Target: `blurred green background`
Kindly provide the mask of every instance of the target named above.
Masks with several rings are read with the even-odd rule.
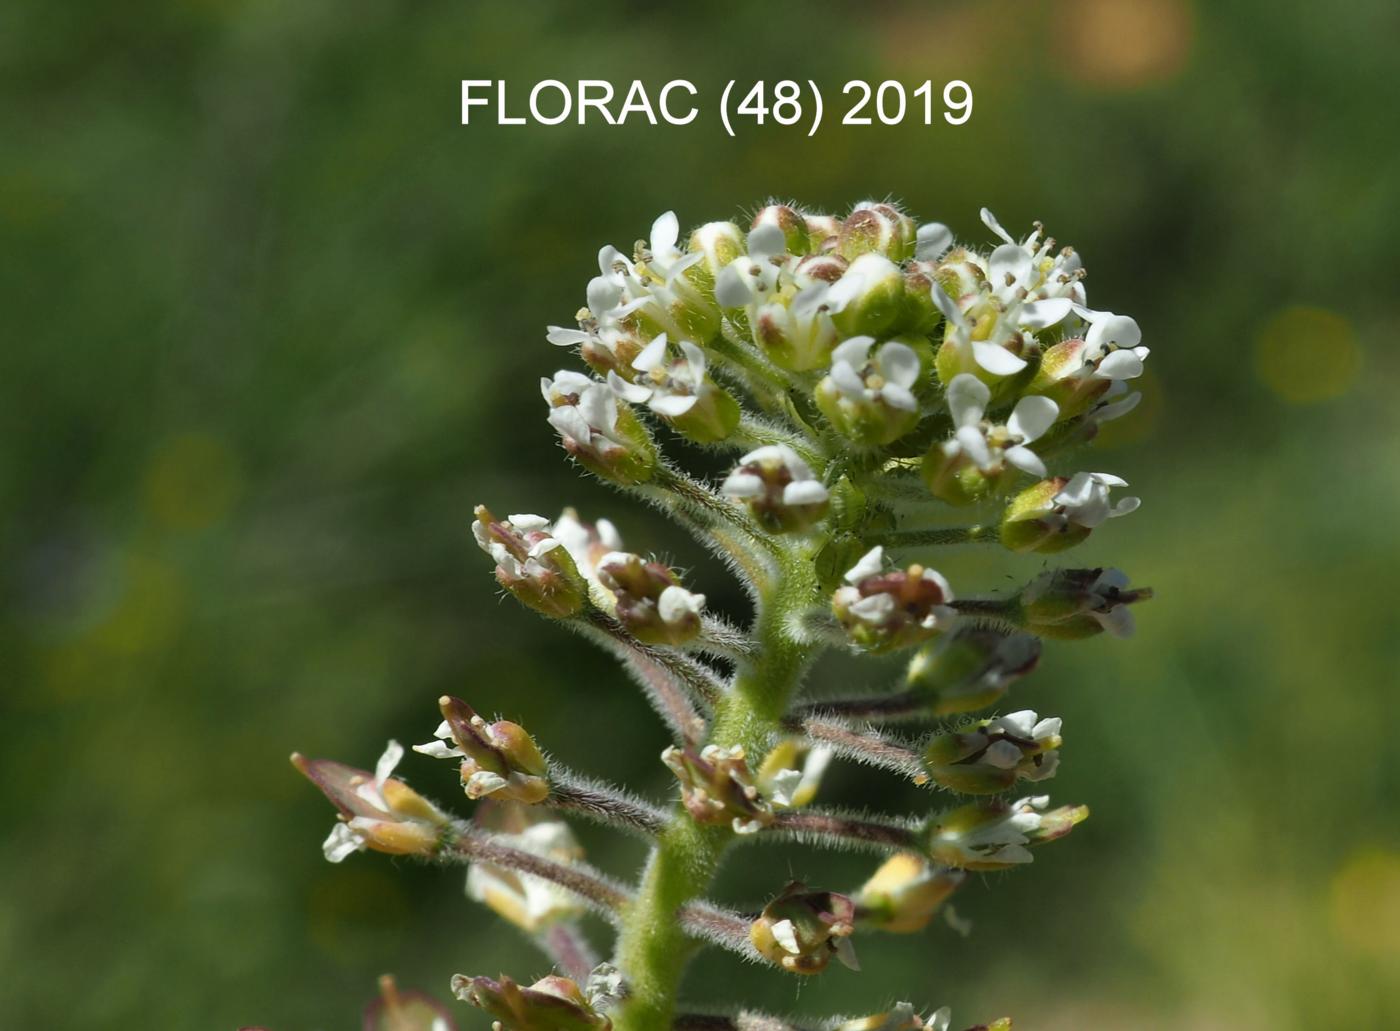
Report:
[[[694,968],[692,993],[811,1013],[871,1010],[894,998],[953,1005],[962,1024],[1011,1012],[1025,1029],[1400,1027],[1400,786],[1396,577],[1400,574],[1395,259],[1400,217],[1400,145],[1386,122],[1400,89],[1400,9],[1390,0],[1321,5],[1140,0],[890,4],[423,3],[242,0],[61,4],[44,0],[0,9],[0,527],[3,829],[0,839],[0,1025],[17,1028],[352,1028],[381,971],[442,995],[453,972],[539,974],[545,965],[513,930],[462,898],[460,873],[361,855],[333,867],[319,853],[332,810],[285,762],[291,749],[371,765],[386,739],[425,740],[444,690],[519,719],[565,762],[662,797],[673,789],[656,756],[666,739],[630,685],[580,642],[499,598],[467,531],[470,507],[612,515],[632,545],[695,563],[699,555],[653,515],[572,474],[546,426],[534,383],[566,357],[543,341],[545,323],[568,323],[604,241],[627,247],[668,207],[686,224],[735,215],[771,194],[834,210],[886,193],[980,241],[982,203],[1015,228],[1037,217],[1086,256],[1091,301],[1137,317],[1153,350],[1145,406],[1104,440],[1092,464],[1124,474],[1146,503],[1073,556],[1122,566],[1159,590],[1134,641],[1055,646],[1014,700],[1065,716],[1068,748],[1054,796],[1092,805],[1094,819],[1023,872],[970,884],[956,904],[976,930],[863,941],[864,968],[802,983],[713,956]],[[967,126],[825,127],[815,139],[773,125],[724,136],[713,106],[724,79],[816,77],[834,100],[846,79],[968,80],[977,99]],[[458,125],[460,78],[664,80],[692,78],[709,106],[690,128]],[[792,873],[838,887],[859,882],[873,861],[780,850],[725,879],[727,897],[755,900]],[[1037,572],[1040,560],[966,551],[945,563],[960,590],[994,589]],[[927,799],[884,778],[843,770],[829,780],[831,799],[910,809]],[[594,861],[622,875],[637,866],[640,846],[582,829]],[[403,769],[420,789],[454,798],[452,768],[412,756]],[[720,606],[743,609],[719,571],[702,566],[693,579]]]

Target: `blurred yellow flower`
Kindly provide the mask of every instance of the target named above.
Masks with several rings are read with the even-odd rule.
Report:
[[[1334,399],[1344,394],[1355,382],[1360,367],[1361,357],[1351,324],[1340,314],[1318,307],[1290,306],[1277,313],[1260,331],[1255,342],[1255,366],[1257,375],[1273,393],[1291,404],[1309,404]]]

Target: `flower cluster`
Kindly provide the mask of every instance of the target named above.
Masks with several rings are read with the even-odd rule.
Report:
[[[393,743],[374,772],[293,757],[341,815],[324,849],[333,862],[365,849],[466,864],[468,895],[536,939],[556,969],[529,985],[501,976],[457,976],[452,994],[492,1015],[499,1031],[657,1031],[669,1027],[851,1031],[949,1031],[947,1009],[925,1016],[906,1002],[866,1017],[786,1018],[683,1004],[685,961],[701,946],[720,947],[790,974],[835,976],[833,965],[858,969],[852,942],[856,932],[923,933],[940,913],[965,933],[947,900],[978,872],[1028,865],[1035,847],[1067,835],[1089,810],[1009,793],[1054,777],[1063,747],[1061,720],[1002,703],[1039,660],[1043,640],[1129,635],[1133,605],[1151,596],[1115,569],[1026,567],[1017,590],[980,595],[936,570],[939,547],[977,545],[1012,562],[1067,550],[1139,504],[1119,476],[1072,466],[1104,422],[1130,413],[1148,353],[1134,319],[1089,306],[1079,252],[1057,244],[1039,223],[1018,238],[983,209],[984,239],[962,241],[942,222],[919,223],[893,203],[868,201],[839,216],[771,202],[746,222],[712,221],[685,233],[675,212],[663,213],[630,252],[605,245],[573,326],[549,326],[546,338],[582,361],[540,380],[549,424],[575,464],[631,497],[657,507],[721,561],[683,574],[656,557],[628,551],[612,521],[476,511],[472,531],[504,593],[604,648],[643,691],[672,736],[659,760],[675,775],[670,799],[647,800],[548,760],[529,732],[509,719],[488,720],[451,695],[438,700],[443,722],[417,752],[455,762],[475,819],[453,817],[392,775],[403,750]],[[881,853],[864,885],[842,892],[774,879],[767,903],[731,904],[703,897],[723,861],[741,841],[752,851],[770,840]],[[907,815],[821,806],[822,775],[841,760],[867,763],[948,796]],[[830,647],[856,655],[906,655],[903,673],[888,688],[836,694],[807,689],[816,659]],[[634,881],[617,880],[589,866],[566,818],[584,818],[647,840],[650,858]],[[721,568],[738,578],[754,606],[746,627],[707,606],[704,579]],[[598,913],[617,930],[611,961],[600,962],[579,917]],[[707,451],[714,477],[688,473],[667,446],[675,436]],[[441,1029],[442,1007],[424,1000],[402,1026]],[[410,1013],[403,996],[386,994],[376,1013]]]

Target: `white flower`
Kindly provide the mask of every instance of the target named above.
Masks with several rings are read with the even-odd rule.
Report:
[[[1075,474],[1052,500],[1056,508],[1053,515],[1067,522],[1091,529],[1100,525],[1108,519],[1129,514],[1140,506],[1140,499],[1132,496],[1122,498],[1112,505],[1109,500],[1110,488],[1128,486],[1126,481],[1112,474],[1079,472]]]
[[[870,403],[882,402],[890,407],[910,412],[917,411],[918,403],[911,389],[919,379],[920,361],[913,349],[897,341],[886,342],[871,361],[868,354],[875,343],[874,337],[860,336],[846,340],[832,351],[831,380],[843,396],[854,401]]]
[[[608,553],[623,550],[625,543],[613,523],[605,518],[598,519],[592,526],[582,523],[573,508],[566,508],[555,521],[550,531],[551,535],[561,542],[573,559],[580,572],[591,581],[596,581],[596,571],[599,560]]]
[[[1075,313],[1090,324],[1082,353],[1085,367],[1091,369],[1092,377],[1120,381],[1136,378],[1143,373],[1145,360],[1150,353],[1150,349],[1140,345],[1142,331],[1135,320],[1130,317],[1104,311],[1095,311],[1076,304]]]
[[[491,557],[510,580],[530,579],[537,580],[554,571],[541,561],[563,542],[550,535],[550,522],[543,517],[532,514],[512,514],[500,525],[504,534],[520,540],[515,552],[497,535],[493,534],[488,526],[479,519],[473,522],[472,530],[479,547]]]
[[[756,783],[761,793],[776,808],[798,808],[806,805],[812,801],[834,753],[830,748],[823,746],[807,746],[798,739],[788,737],[771,750],[757,773]]]
[[[1049,797],[1043,795],[1024,798],[1014,803],[1000,817],[983,821],[966,830],[956,830],[941,826],[935,832],[931,841],[941,857],[959,857],[970,865],[989,863],[1015,865],[1032,863],[1034,857],[1027,846],[1042,823],[1041,813],[1048,807]]]
[[[355,852],[367,850],[368,839],[364,831],[371,826],[394,818],[389,815],[393,810],[383,793],[384,786],[403,757],[404,750],[396,740],[390,740],[376,764],[373,779],[356,785],[353,790],[359,801],[366,804],[361,813],[335,825],[323,845],[324,858],[333,863],[339,863]]]
[[[951,248],[953,241],[953,235],[949,227],[941,223],[929,223],[918,227],[916,234],[916,259],[922,261],[935,261]]]
[[[1021,710],[990,721],[982,732],[990,737],[1000,737],[988,746],[979,761],[1000,769],[1014,769],[1022,765],[1024,755],[1018,742],[1040,745],[1059,736],[1062,728],[1062,720],[1058,717],[1039,718],[1033,710]],[[1058,764],[1058,752],[1050,751],[1043,754],[1039,763],[1028,765],[1023,771],[1024,778],[1032,781],[1046,780],[1055,774]],[[1017,742],[1009,741],[1006,737],[1014,738]]]
[[[742,457],[737,467],[721,485],[721,492],[734,499],[748,500],[766,497],[773,503],[788,506],[820,504],[829,500],[829,491],[815,476],[810,467],[787,444],[761,446]]]
[[[1090,591],[1094,600],[1089,603],[1088,614],[1098,622],[1109,635],[1122,639],[1130,638],[1135,630],[1135,619],[1129,606],[1115,600],[1119,593],[1126,590],[1130,583],[1126,573],[1116,568],[1106,568],[1091,586]]]
[[[678,345],[684,357],[680,362],[667,362],[667,335],[663,332],[653,339],[631,364],[641,375],[630,384],[615,372],[608,373],[608,385],[617,397],[633,403],[644,403],[660,416],[671,418],[682,416],[694,407],[705,384],[706,372],[706,358],[703,350],[690,341],[681,340]]]
[[[555,884],[533,875],[509,870],[478,862],[469,867],[466,882],[466,893],[472,899],[486,904],[501,916],[525,930],[534,933],[557,921],[581,915],[585,910],[576,896]],[[531,823],[518,833],[494,835],[493,840],[557,862],[570,863],[582,859],[583,851],[566,823],[556,820]]]
[[[988,386],[971,373],[960,373],[948,385],[946,398],[955,428],[954,437],[943,445],[943,452],[949,459],[963,454],[984,473],[995,474],[1007,463],[1034,476],[1045,476],[1046,470],[1043,461],[1026,445],[1044,435],[1055,422],[1060,408],[1055,402],[1042,396],[1026,396],[1018,401],[1005,425],[1001,427],[987,426],[983,420],[991,394]]]
[[[572,442],[581,451],[602,459],[630,448],[629,442],[617,431],[618,411],[616,398],[607,385],[580,373],[562,369],[552,378],[544,377],[540,380],[542,396],[551,407],[547,419],[566,443]]]

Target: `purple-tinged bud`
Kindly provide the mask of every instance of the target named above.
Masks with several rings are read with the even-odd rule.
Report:
[[[1039,636],[1066,639],[1081,639],[1107,631],[1112,637],[1130,637],[1134,629],[1134,619],[1128,606],[1152,598],[1151,588],[1128,589],[1128,576],[1118,569],[1100,567],[1091,569],[1065,569],[1049,571],[1036,578],[1020,593],[1019,604],[1023,623],[1027,629]]]
[[[641,642],[659,645],[681,645],[693,640],[700,632],[705,595],[690,592],[681,586],[674,572],[662,563],[646,561],[633,553],[613,552],[600,559],[597,571],[600,584],[613,594],[615,616]]]
[[[913,220],[889,204],[863,202],[845,219],[838,236],[837,251],[848,259],[853,260],[863,254],[878,253],[898,263],[914,256],[916,232]]]
[[[314,760],[295,753],[290,757],[293,766],[319,788],[339,811],[340,818],[322,847],[329,862],[338,863],[354,852],[367,849],[393,854],[433,856],[442,848],[444,834],[450,826],[450,818],[392,774],[404,752],[398,742],[390,741],[373,774],[328,759]]]
[[[847,584],[834,592],[831,608],[854,644],[868,652],[883,653],[923,642],[946,629],[956,617],[949,604],[953,599],[951,588],[941,574],[916,564],[904,570],[885,570],[883,547],[877,546],[869,551],[845,576]]]
[[[933,781],[950,790],[967,794],[992,794],[1007,790],[1021,780],[1040,781],[1053,776],[1058,766],[1058,749],[1062,743],[1059,718],[1039,719],[1034,711],[1024,710],[990,720],[984,720],[958,731],[947,732],[934,736],[925,747],[924,758],[926,768]]]
[[[788,972],[805,975],[817,974],[825,970],[834,956],[851,969],[859,969],[851,941],[855,920],[855,903],[847,896],[827,891],[812,891],[799,882],[792,882],[763,911],[750,930],[751,943],[762,956]]]
[[[907,689],[923,697],[927,712],[936,717],[979,710],[992,705],[1004,697],[1013,682],[1033,670],[1041,655],[1041,643],[1035,636],[1023,633],[1010,633],[974,623],[965,623],[921,649],[910,662],[906,678]]]
[[[486,506],[476,506],[472,532],[480,548],[496,562],[495,574],[498,583],[528,607],[554,618],[567,618],[576,614],[583,608],[587,597],[587,585],[568,550],[559,539],[553,536],[548,520],[536,515],[514,515],[504,520],[498,519]]]
[[[914,933],[924,929],[951,895],[966,880],[963,871],[939,867],[917,853],[901,852],[889,857],[860,889],[854,898],[862,923],[892,933]]]
[[[1010,803],[1001,799],[982,801],[950,810],[930,819],[926,832],[928,853],[933,860],[953,868],[976,871],[999,870],[1030,863],[1034,859],[1028,847],[1063,837],[1088,816],[1088,806],[1069,806],[1047,811],[1049,796],[1032,796]]]
[[[597,1010],[575,981],[558,975],[546,976],[528,987],[522,987],[504,974],[499,980],[455,974],[451,981],[452,989],[457,998],[484,1010],[496,1020],[495,1027],[502,1031],[610,1031],[613,1021]]]
[[[722,484],[721,493],[744,505],[764,528],[775,533],[803,532],[814,526],[827,512],[830,502],[830,492],[815,476],[809,466],[787,445],[767,445],[746,454]]]
[[[849,266],[849,262],[838,254],[812,254],[801,259],[794,268],[793,275],[799,288],[804,289],[819,284],[831,285],[837,282],[845,273]]]
[[[744,750],[737,746],[728,749],[710,745],[699,751],[688,746],[684,748],[668,747],[662,754],[662,760],[680,780],[683,804],[696,822],[704,824],[729,824],[737,834],[755,833],[773,820],[773,808],[760,792],[748,767]]]
[[[379,978],[380,997],[371,1002],[364,1012],[363,1031],[456,1031],[457,1025],[451,1013],[446,1006],[421,991],[400,991],[392,975],[385,974]]]
[[[444,694],[438,701],[444,720],[435,733],[435,741],[414,747],[415,751],[437,758],[461,758],[460,779],[468,797],[475,800],[487,797],[536,805],[548,796],[547,764],[533,738],[519,725],[502,719],[489,724],[464,701]]]
[[[778,204],[770,204],[759,211],[752,220],[751,230],[766,225],[776,226],[782,233],[786,243],[788,253],[795,255],[805,255],[809,249],[809,232],[806,218],[799,212],[789,206]]]

